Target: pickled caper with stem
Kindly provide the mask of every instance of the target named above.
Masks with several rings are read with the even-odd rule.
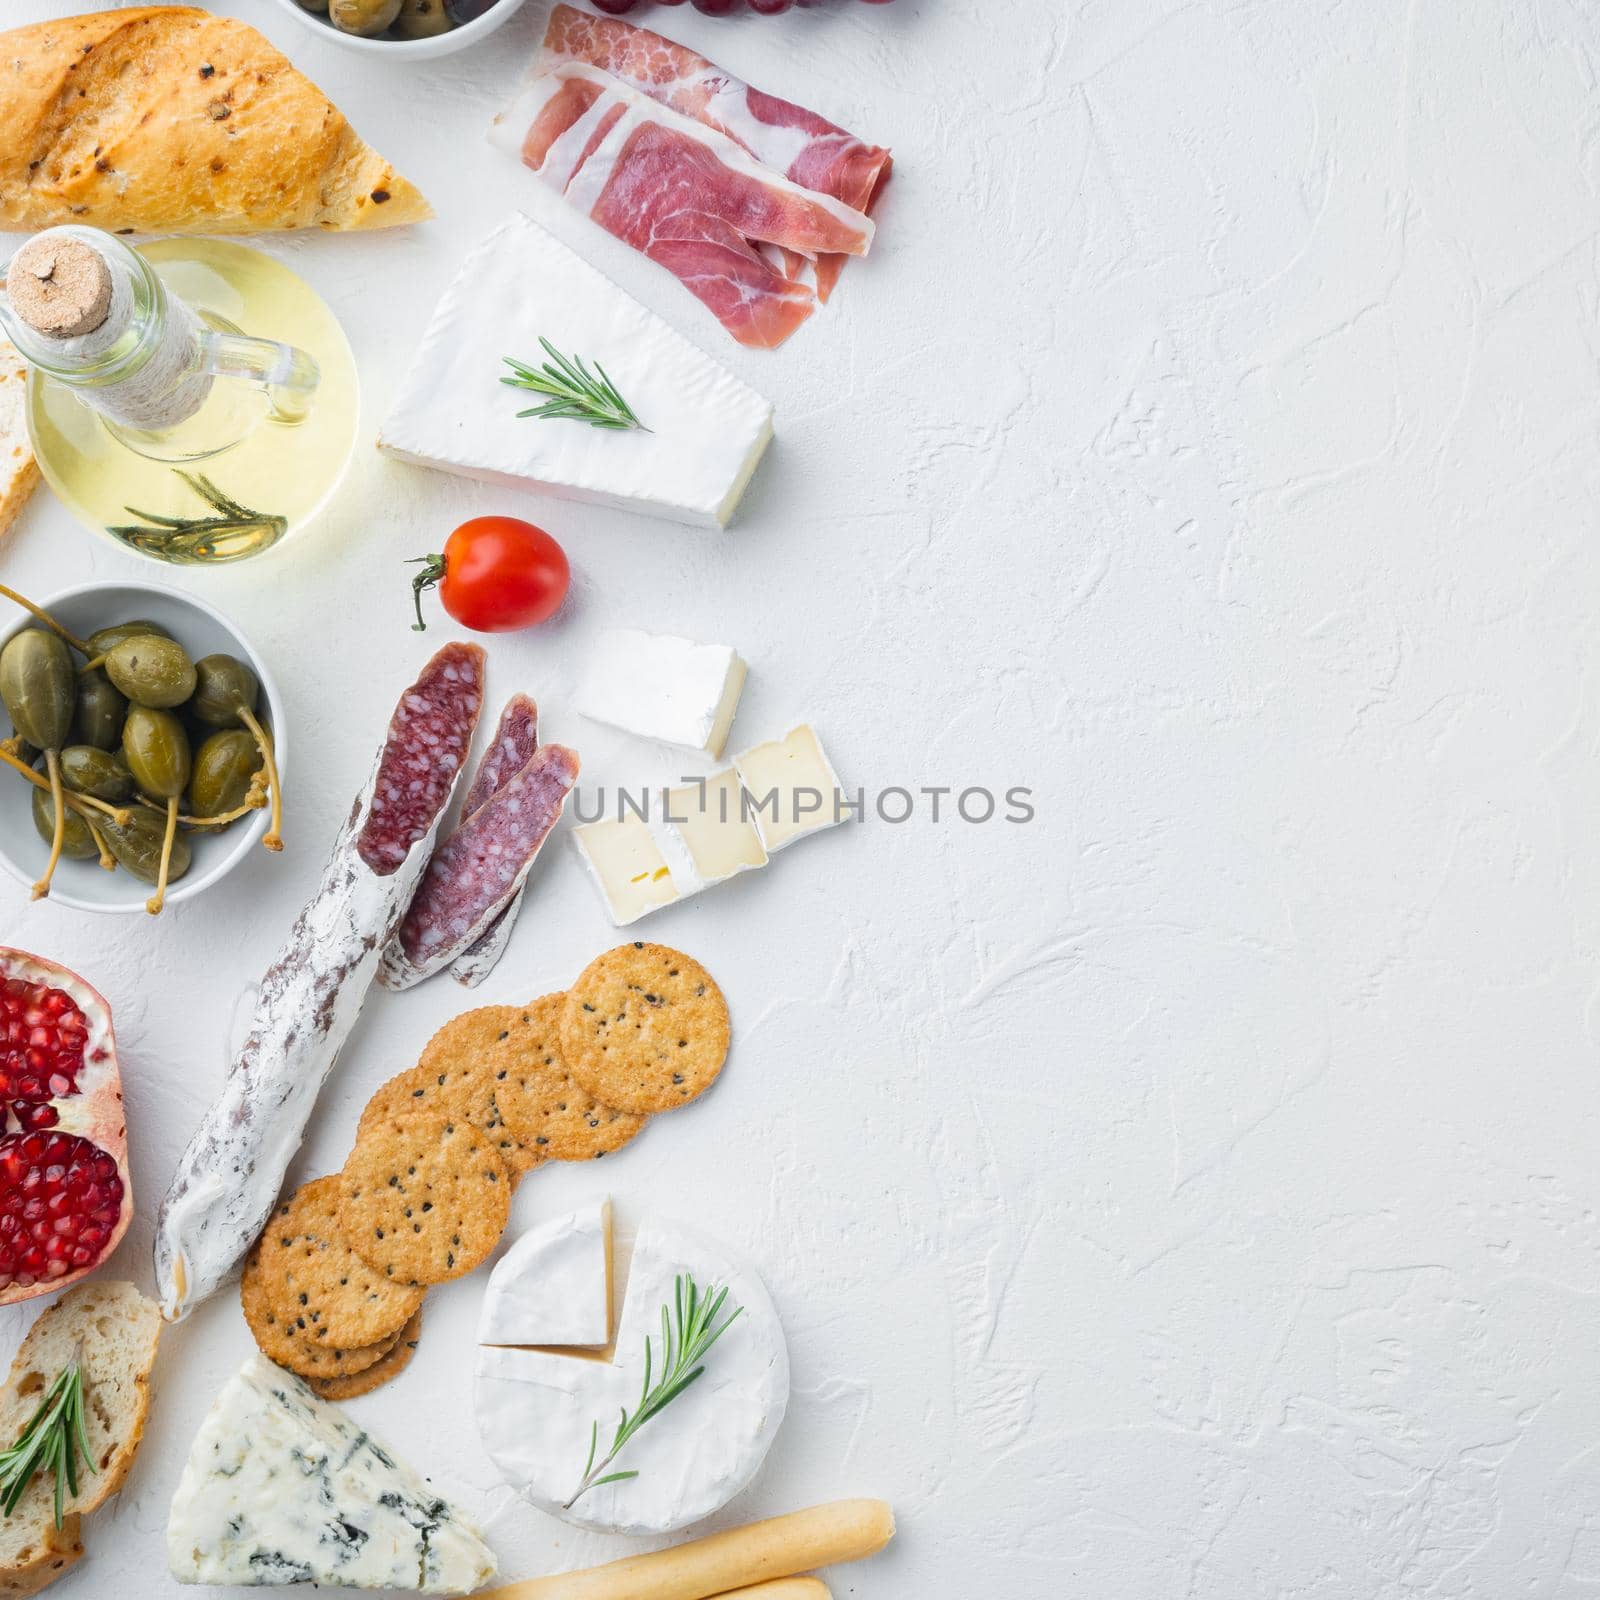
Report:
[[[79,669],[77,681],[77,699],[71,733],[73,742],[109,751],[118,748],[127,711],[127,700],[114,686],[101,668]]]
[[[451,30],[453,22],[446,10],[444,0],[401,0],[400,10],[392,26],[395,37],[406,40],[435,37]]]
[[[164,903],[169,864],[176,846],[179,799],[190,781],[192,758],[188,736],[181,721],[170,710],[134,704],[130,709],[123,733],[122,754],[140,791],[153,800],[165,801],[166,819],[154,895],[147,901],[146,908],[152,915],[159,914]]]
[[[104,668],[111,682],[132,704],[157,709],[168,709],[183,704],[194,694],[197,683],[196,667],[177,641],[154,635],[141,635],[122,640],[105,655]]]
[[[100,855],[99,847],[91,830],[84,818],[63,805],[61,856],[76,860],[94,859]],[[56,831],[55,803],[47,790],[35,788],[32,792],[32,817],[36,831],[45,842],[53,843]]]
[[[244,814],[266,803],[263,788],[264,778],[254,737],[245,729],[221,729],[207,736],[195,753],[188,794],[186,822],[193,826],[212,828],[225,826]]]
[[[191,848],[187,839],[164,828],[157,813],[135,807],[125,822],[107,819],[100,825],[108,846],[117,863],[141,881],[158,886],[158,894],[147,901],[147,910],[157,914],[164,902],[165,886],[182,878],[188,872],[192,859]]]
[[[282,795],[272,738],[256,715],[261,688],[256,674],[247,664],[230,655],[218,653],[203,658],[195,664],[197,686],[187,709],[204,725],[219,729],[245,727],[256,740],[271,807],[271,818],[262,842],[268,850],[281,851],[283,847],[281,832]]]
[[[63,802],[59,752],[69,737],[76,700],[76,675],[70,651],[61,634],[41,628],[27,628],[14,635],[0,651],[0,698],[11,719],[15,735],[45,752],[53,809],[53,841],[46,869],[32,889],[33,899],[46,896],[62,852],[67,809]]]
[[[125,759],[120,752],[109,752],[92,746],[75,744],[65,747],[60,753],[62,779],[67,788],[78,794],[85,794],[115,804],[128,800],[134,792],[135,780]]]

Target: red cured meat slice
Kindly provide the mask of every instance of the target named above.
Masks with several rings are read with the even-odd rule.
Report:
[[[577,60],[602,69],[646,95],[735,139],[759,160],[807,188],[834,196],[860,212],[869,212],[892,168],[891,152],[860,139],[809,110],[749,86],[689,48],[649,31],[616,19],[588,15],[562,3],[552,11],[543,46],[544,65]],[[826,255],[816,262],[817,293],[825,301],[843,267],[843,255]]]
[[[390,988],[406,988],[444,967],[468,948],[506,908],[523,884],[543,844],[558,821],[579,772],[577,753],[558,745],[543,746],[517,774],[465,820],[435,854],[384,958],[382,981]]]
[[[516,694],[505,704],[495,731],[475,773],[462,805],[462,817],[470,816],[510,780],[528,761],[538,748],[536,703],[526,695]]]
[[[793,280],[757,244],[809,258],[835,253],[863,254],[871,243],[872,225],[865,216],[830,196],[812,192],[759,165],[736,141],[636,94],[596,69],[580,63],[565,65],[533,82],[509,118],[512,126],[528,128],[517,149],[523,160],[601,226],[673,272],[742,343],[770,349],[785,340],[815,308],[812,290]]]
[[[432,830],[454,787],[471,744],[482,701],[485,652],[477,645],[454,642],[438,651],[396,707],[380,759],[370,808],[355,846],[362,860],[378,876],[391,875],[404,863],[413,847]]]

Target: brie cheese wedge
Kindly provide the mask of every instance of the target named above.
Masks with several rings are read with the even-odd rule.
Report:
[[[599,1348],[609,1344],[612,1325],[611,1205],[606,1202],[546,1221],[523,1235],[492,1271],[480,1313],[477,1341],[483,1345],[550,1345]]]
[[[298,1583],[456,1595],[468,1594],[496,1574],[496,1559],[472,1523],[337,1407],[317,1397],[303,1382],[256,1354],[224,1388],[198,1431],[173,1500],[167,1528],[170,1570],[181,1583],[259,1586]]]
[[[622,628],[605,630],[576,701],[580,714],[636,735],[720,757],[748,674],[746,664],[730,646],[700,644],[685,638]]]
[[[585,864],[601,892],[614,925],[623,926],[682,897],[648,822],[631,814],[620,819],[605,819],[575,827],[571,832]]]
[[[581,1527],[634,1534],[669,1533],[712,1514],[746,1486],[759,1468],[783,1419],[789,1392],[788,1353],[775,1308],[755,1268],[729,1248],[679,1224],[646,1222],[636,1235],[610,1362],[547,1349],[482,1346],[478,1351],[473,1398],[484,1447],[505,1480],[539,1508]],[[647,1338],[651,1343],[652,1382],[662,1369],[662,1308],[674,1305],[678,1277],[687,1274],[702,1291],[728,1290],[720,1320],[738,1306],[740,1314],[705,1356],[703,1375],[627,1440],[611,1469],[637,1476],[592,1487],[569,1505],[585,1476],[597,1425],[602,1456],[622,1410],[635,1411],[643,1388]],[[549,1314],[547,1322],[522,1321],[542,1345],[556,1342],[536,1330],[559,1333],[566,1319]]]
[[[803,837],[842,822],[847,814],[841,807],[843,791],[812,726],[802,723],[778,740],[763,744],[735,758],[735,767],[749,798],[749,809],[766,850],[771,854]]]
[[[515,212],[472,251],[438,305],[379,437],[379,448],[402,460],[494,483],[703,526],[726,527],[773,434],[773,406],[530,219]],[[644,426],[636,429],[599,428],[582,421],[517,415],[543,403],[543,396],[504,384],[507,356],[537,369],[547,362],[540,339],[607,376]]]

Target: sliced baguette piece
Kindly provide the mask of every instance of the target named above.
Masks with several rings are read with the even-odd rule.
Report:
[[[26,396],[27,365],[11,344],[0,339],[0,542],[4,539],[37,485],[40,475],[26,425]]]
[[[77,1521],[118,1491],[127,1477],[145,1427],[149,1404],[149,1380],[163,1324],[158,1307],[128,1282],[95,1280],[71,1290],[37,1319],[19,1349],[0,1397],[0,1448],[9,1447],[23,1431],[55,1377],[76,1359],[81,1361],[84,1374],[85,1421],[94,1473],[80,1472],[78,1494],[68,1496],[63,1528],[54,1527],[54,1478],[49,1472],[36,1473],[10,1517],[0,1518],[0,1594],[33,1594],[67,1569],[83,1552]]]
[[[357,135],[339,109],[258,32],[241,22],[182,5],[129,7],[19,27],[0,37],[0,229],[29,230],[70,222],[116,231],[232,234],[305,228],[374,229],[414,222],[432,214],[422,195]]]

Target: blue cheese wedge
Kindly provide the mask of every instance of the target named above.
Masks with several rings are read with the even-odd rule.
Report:
[[[380,431],[379,448],[403,460],[494,483],[703,526],[726,527],[773,434],[773,406],[527,217],[515,212],[470,253],[437,307],[391,412]],[[507,356],[537,368],[546,362],[541,336],[563,354],[603,370],[644,426],[640,429],[597,428],[584,421],[519,417],[517,413],[543,403],[543,396],[502,384]]]
[[[625,628],[605,630],[579,691],[576,705],[581,715],[637,735],[720,758],[748,675],[746,664],[732,647]]]
[[[171,1572],[182,1583],[253,1586],[301,1583],[465,1596],[495,1576],[496,1560],[473,1524],[337,1407],[320,1399],[300,1380],[256,1354],[218,1396],[194,1441],[168,1517],[168,1547]]]

